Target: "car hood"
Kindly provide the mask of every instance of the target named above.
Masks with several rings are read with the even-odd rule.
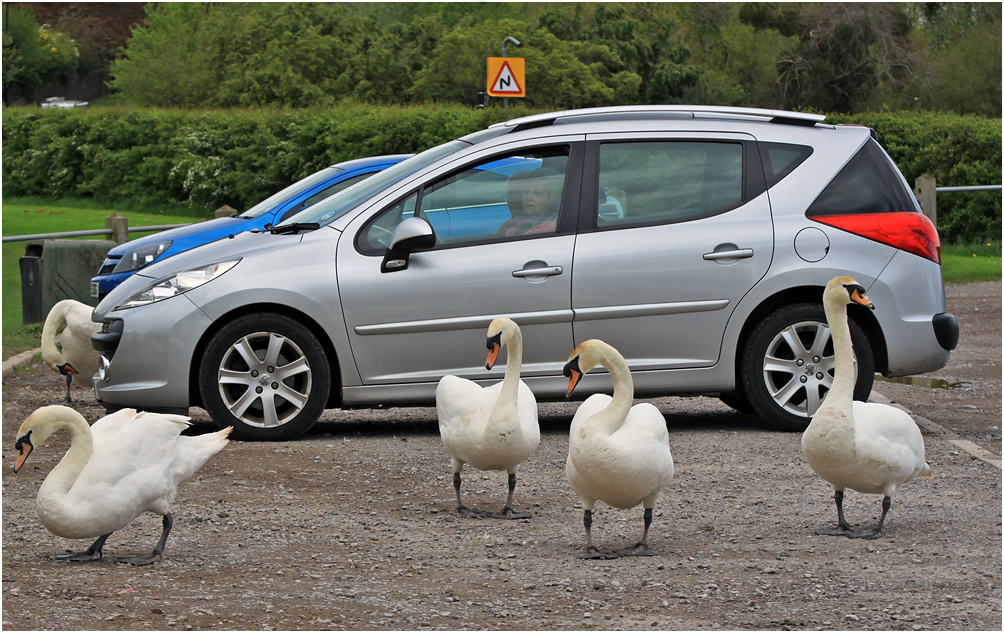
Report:
[[[295,257],[295,254],[282,253],[283,250],[296,247],[308,233],[292,234],[272,234],[268,232],[251,232],[247,231],[197,247],[161,261],[155,262],[131,275],[109,293],[94,309],[92,319],[99,322],[117,306],[135,294],[151,286],[155,281],[168,278],[180,272],[226,261],[263,256],[280,263],[287,257]],[[337,235],[337,231],[329,227],[322,227],[314,232],[332,236]]]
[[[134,248],[158,243],[168,240],[174,241],[198,235],[206,242],[211,242],[226,237],[230,234],[250,229],[256,224],[253,219],[246,219],[234,217],[224,217],[196,223],[186,226],[159,232],[118,245],[109,251],[107,255],[121,257]]]

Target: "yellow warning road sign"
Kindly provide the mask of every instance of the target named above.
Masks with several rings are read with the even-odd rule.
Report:
[[[524,63],[526,61],[522,58],[512,58],[488,57],[487,62],[487,90],[489,95],[499,97],[525,97]]]

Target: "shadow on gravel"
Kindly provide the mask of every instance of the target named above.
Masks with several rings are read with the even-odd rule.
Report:
[[[401,420],[387,419],[394,417],[390,410],[337,411],[335,415],[345,420],[321,420],[296,440],[312,440],[335,436],[383,437],[408,435],[421,436],[438,436],[439,430],[435,410],[430,407],[427,414],[425,409],[402,409]],[[719,432],[762,432],[783,433],[758,416],[731,411],[723,413],[717,412],[681,413],[677,411],[663,411],[670,434],[676,431]],[[541,414],[539,420],[541,434],[568,433],[573,413]],[[185,431],[184,435],[199,435],[219,430],[215,424],[207,420],[194,419],[190,428]]]

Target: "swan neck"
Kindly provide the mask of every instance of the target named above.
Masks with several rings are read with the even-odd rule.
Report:
[[[66,361],[56,344],[56,335],[59,328],[65,319],[67,310],[64,301],[56,304],[50,311],[45,320],[41,341],[41,347],[43,360],[52,368]]]
[[[505,399],[514,403],[516,402],[519,386],[522,361],[522,341],[521,332],[517,329],[513,329],[511,336],[506,344],[507,348],[507,359],[505,372],[500,396],[500,400]]]
[[[610,373],[613,384],[613,393],[611,401],[597,416],[599,422],[604,423],[608,432],[612,433],[621,427],[629,414],[633,403],[633,383],[628,365],[620,355],[605,353],[600,362]]]
[[[845,305],[828,305],[826,310],[834,351],[835,376],[830,391],[832,397],[843,402],[850,402],[853,398],[854,381],[853,348]]]
[[[39,493],[40,498],[54,494],[61,496],[67,494],[79,475],[90,459],[94,451],[93,438],[89,427],[84,421],[76,420],[59,420],[55,425],[55,430],[66,430],[70,436],[70,447],[64,457],[56,467],[52,469],[40,488]]]

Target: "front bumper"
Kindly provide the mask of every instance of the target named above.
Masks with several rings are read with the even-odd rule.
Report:
[[[109,313],[104,321],[103,331],[92,336],[92,346],[101,352],[100,370],[93,378],[93,387],[96,400],[107,407],[130,407],[161,410],[186,410],[190,404],[190,375],[193,357],[202,336],[213,322],[184,295],[176,297],[141,307]]]

